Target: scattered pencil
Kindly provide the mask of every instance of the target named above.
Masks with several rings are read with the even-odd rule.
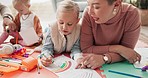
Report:
[[[39,64],[37,64],[37,71],[39,75],[40,73],[40,71]]]

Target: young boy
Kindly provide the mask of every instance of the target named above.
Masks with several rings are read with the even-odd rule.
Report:
[[[18,38],[18,43],[24,46],[31,46],[35,44],[40,44],[42,41],[42,28],[40,24],[40,22],[38,18],[35,14],[31,12],[29,8],[30,8],[31,4],[30,6],[30,0],[13,0],[13,4],[14,8],[18,11],[18,13],[15,18],[14,22],[16,23],[17,27],[16,31],[9,31],[9,32],[4,29],[4,31],[1,36],[0,38],[1,40],[0,39],[0,44],[2,44],[8,37],[10,35],[14,37],[15,38],[10,40],[11,43],[15,43],[16,40],[17,42],[16,38],[17,40]],[[38,37],[40,39],[38,39],[39,41],[29,44],[26,44],[24,40],[23,39],[24,36],[21,35],[17,32],[21,32],[24,31],[28,29],[29,29],[32,28],[35,33]],[[30,35],[33,33],[30,33],[26,35]]]
[[[65,1],[61,1],[57,9],[57,13],[56,17],[57,21],[56,21],[50,25],[49,29],[48,34],[46,37],[45,42],[43,46],[41,55],[44,55],[41,59],[42,64],[45,66],[49,66],[51,63],[51,61],[53,54],[59,54],[65,52],[71,52],[71,58],[72,58],[77,61],[78,61],[81,55],[80,52],[81,52],[80,49],[79,43],[80,29],[80,25],[78,24],[79,20],[79,9],[78,5],[74,2],[69,0],[63,0]]]

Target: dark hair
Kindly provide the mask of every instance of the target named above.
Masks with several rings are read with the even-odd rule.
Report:
[[[113,2],[117,1],[115,0],[107,0],[108,4],[111,5],[113,4]]]
[[[148,9],[148,0],[142,0],[138,1],[140,2],[140,8],[143,9]]]

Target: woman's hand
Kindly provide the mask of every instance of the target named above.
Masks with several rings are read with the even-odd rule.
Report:
[[[77,64],[76,69],[83,69],[87,67],[83,64],[83,58],[80,58],[76,60]]]
[[[9,26],[9,30],[15,31],[16,29],[16,25],[12,20],[8,18],[4,18],[3,21],[3,25],[5,26]]]
[[[127,59],[130,63],[134,63],[138,61],[139,63],[141,59],[141,54],[140,56],[137,52],[130,48],[124,47],[123,46],[123,50],[120,52],[119,52],[121,56],[122,56]]]
[[[52,64],[52,56],[47,57],[43,56],[41,59],[41,63],[45,66],[47,67],[48,66],[51,64]]]
[[[87,54],[86,56],[82,58],[82,62],[77,65],[81,65],[80,69],[81,68],[88,68],[95,69],[103,65],[104,64],[105,64],[104,60],[103,59],[103,55],[93,54]]]
[[[119,45],[112,45],[114,46],[110,46],[109,51],[111,52],[115,52],[119,54],[126,59],[131,63],[134,63],[138,61],[140,62],[141,59],[141,55],[140,55],[135,51],[133,49],[129,48]]]

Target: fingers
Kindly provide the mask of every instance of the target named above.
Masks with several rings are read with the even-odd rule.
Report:
[[[88,67],[86,66],[90,63],[88,61],[90,57],[91,56],[85,55],[86,56],[82,58],[81,61],[81,63],[80,61],[76,67],[76,69],[78,69],[81,68],[79,69],[86,68]]]
[[[141,60],[141,55],[140,55],[137,53],[129,59],[127,60],[131,63],[136,63],[137,61],[140,62]]]
[[[45,67],[46,65],[46,67],[50,65],[51,63],[44,60],[41,60],[41,62]]]
[[[91,54],[89,55],[88,55],[84,57],[83,58],[82,62],[78,64],[76,68],[86,68],[95,69],[100,66],[104,64],[104,62],[102,58],[102,55],[97,55]]]
[[[141,55],[137,53],[136,52],[137,57],[137,61],[140,62],[141,60]]]
[[[85,69],[87,67],[82,63],[81,63],[77,65],[76,68],[77,69]]]
[[[89,59],[86,59],[88,60],[84,62],[84,65],[88,66],[86,67],[88,68],[92,68],[90,67],[94,66],[95,63],[92,61],[94,60],[90,55]]]
[[[4,24],[10,27],[9,28],[9,29],[14,31],[15,29],[16,31],[16,25],[12,20],[8,19],[4,19]]]
[[[81,69],[86,68],[86,65],[84,65],[84,61],[80,61],[82,62],[79,62],[75,68],[77,69]]]
[[[84,65],[85,65],[89,64],[88,60],[90,59],[90,56],[88,55],[89,56],[85,56],[82,61]]]
[[[41,60],[41,63],[45,66],[47,67],[48,66],[52,63],[51,62],[43,60]]]
[[[16,26],[13,22],[9,24],[9,29],[14,31],[15,29],[16,31]]]
[[[52,64],[52,58],[51,57],[47,58],[46,57],[42,57],[41,60],[42,64],[45,66],[50,66],[48,65]]]
[[[95,59],[91,58],[94,56],[91,54],[87,56],[83,59],[82,65],[81,63],[81,68],[88,68],[93,69],[97,68],[97,65],[95,65],[96,63],[95,64],[93,60]]]

